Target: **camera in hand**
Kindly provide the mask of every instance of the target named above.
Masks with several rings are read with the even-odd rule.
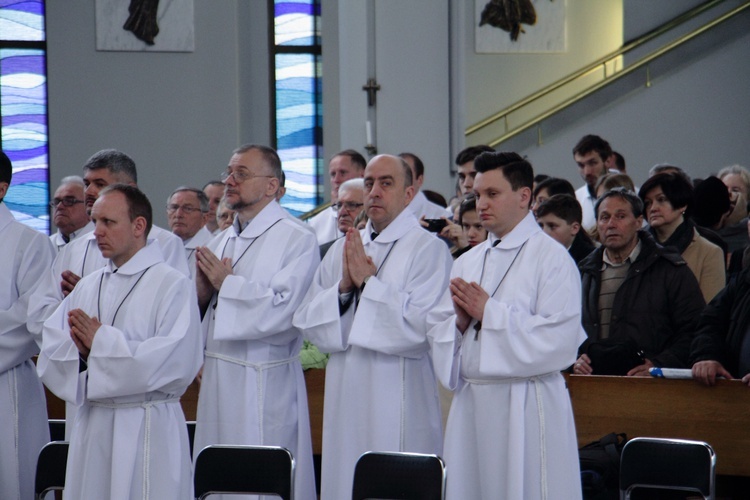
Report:
[[[444,229],[447,225],[447,220],[442,218],[438,219],[425,219],[425,221],[428,225],[427,230],[431,232],[438,233]]]

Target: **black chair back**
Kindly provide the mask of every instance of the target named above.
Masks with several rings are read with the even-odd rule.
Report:
[[[62,490],[65,484],[65,480],[68,450],[68,442],[62,441],[55,441],[49,443],[43,447],[39,454],[36,471],[35,482],[35,499],[42,500],[47,492],[54,490]]]
[[[212,494],[227,493],[238,493],[276,495],[285,500],[293,500],[294,470],[294,460],[290,451],[281,447],[255,446],[212,445],[201,450],[195,460],[194,475],[194,489],[196,498],[201,500]]]
[[[632,489],[642,487],[699,492],[704,498],[713,500],[715,496],[716,455],[710,445],[704,442],[673,439],[649,438],[633,438],[625,446],[622,452],[620,468],[620,499],[629,499]]]
[[[382,499],[425,500],[443,500],[446,480],[445,465],[442,459],[436,455],[430,455],[411,453],[367,452],[360,457],[355,467],[352,500],[362,500],[372,498]]]

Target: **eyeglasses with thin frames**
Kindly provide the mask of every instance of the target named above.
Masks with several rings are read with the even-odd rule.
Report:
[[[183,212],[187,214],[191,214],[197,211],[201,211],[200,207],[195,207],[188,205],[168,204],[166,207],[168,215],[177,212],[178,209],[182,209]]]
[[[363,203],[351,202],[338,202],[331,205],[332,209],[337,212],[343,208],[350,212],[355,210],[364,205]]]
[[[55,208],[61,203],[66,207],[71,207],[75,205],[80,203],[84,203],[84,200],[79,200],[71,196],[72,197],[57,198],[53,198],[53,200],[49,203],[50,207]]]
[[[230,176],[234,178],[235,182],[239,184],[249,179],[258,178],[273,178],[276,176],[268,175],[256,175],[248,172],[235,170],[235,171],[226,170],[220,174],[221,182],[226,182]]]

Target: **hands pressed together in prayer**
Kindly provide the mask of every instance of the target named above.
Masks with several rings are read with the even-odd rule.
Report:
[[[486,303],[489,299],[489,295],[480,285],[475,282],[469,283],[460,278],[453,278],[450,282],[450,290],[455,311],[457,315],[456,324],[457,329],[463,333],[465,333],[473,318],[480,322],[482,320]]]
[[[231,259],[227,257],[220,260],[211,250],[206,247],[196,247],[196,272],[195,276],[198,299],[202,312],[207,305],[215,291],[219,291],[226,277],[233,274]]]
[[[339,293],[346,293],[351,291],[355,288],[361,288],[363,281],[369,276],[374,276],[377,272],[377,268],[374,264],[373,260],[366,254],[360,235],[359,231],[354,228],[350,228],[347,232],[345,236],[344,250],[342,262],[342,278],[339,284]]]
[[[70,336],[85,361],[88,358],[95,335],[102,323],[95,317],[88,316],[85,312],[80,309],[75,309],[68,312],[68,322],[70,329]]]

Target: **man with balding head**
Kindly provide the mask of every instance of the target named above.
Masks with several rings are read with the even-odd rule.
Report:
[[[371,159],[365,170],[365,207],[369,220],[362,232],[352,228],[330,248],[317,272],[303,304],[295,314],[294,323],[314,345],[331,355],[326,370],[326,397],[324,409],[321,498],[346,498],[351,495],[354,466],[359,456],[368,450],[440,453],[442,448],[441,418],[436,383],[428,350],[426,316],[447,286],[451,257],[445,244],[422,229],[407,206],[415,194],[410,167],[398,156],[381,155]]]
[[[55,234],[51,235],[50,239],[58,252],[69,242],[93,230],[93,226],[86,211],[84,196],[84,180],[79,176],[69,176],[62,179],[60,185],[56,190],[50,205],[53,210],[53,221],[58,230]]]
[[[348,149],[335,154],[329,164],[329,172],[331,187],[331,204],[336,203],[338,199],[338,191],[342,183],[350,179],[362,177],[365,168],[366,162],[363,156],[355,150]],[[315,232],[317,237],[318,244],[323,245],[344,235],[337,229],[337,214],[331,206],[310,219],[308,222]]]

